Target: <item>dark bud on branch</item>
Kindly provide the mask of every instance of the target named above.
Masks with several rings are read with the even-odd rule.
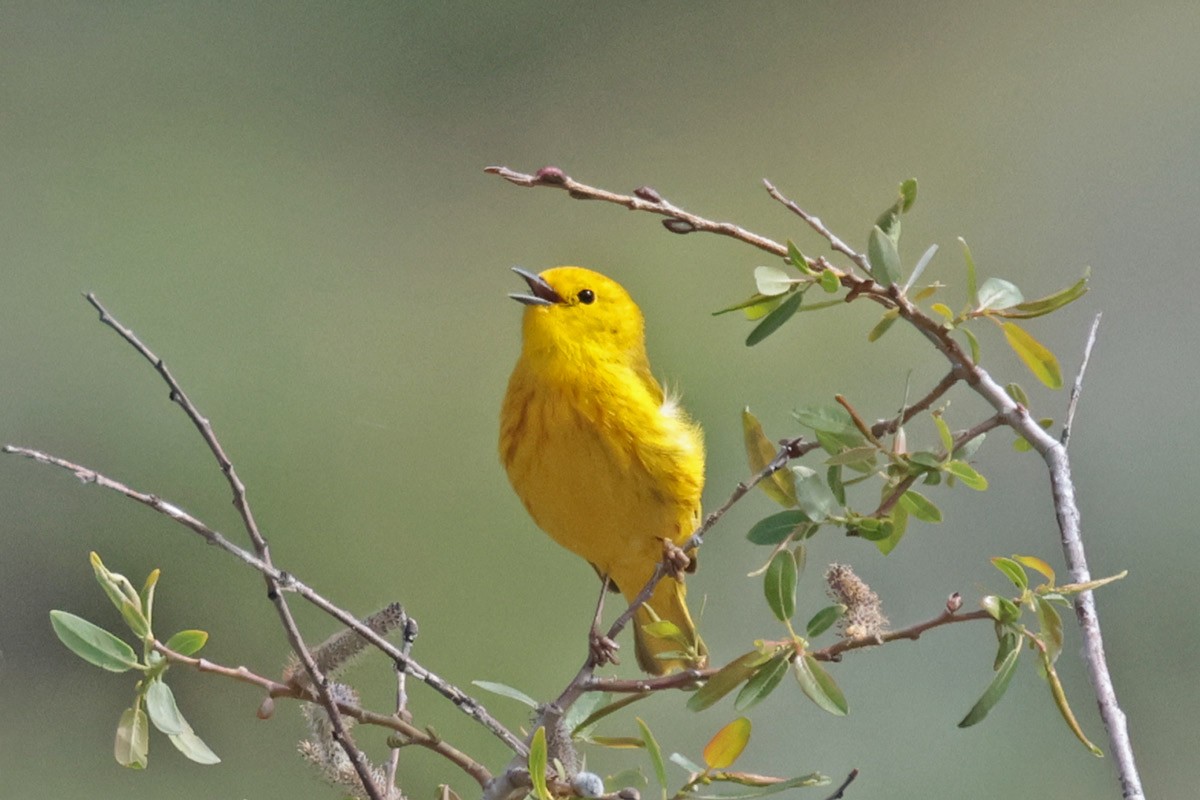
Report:
[[[642,186],[634,190],[633,194],[639,198],[654,203],[662,203],[663,199],[657,191],[651,187],[647,186]]]
[[[686,234],[696,231],[696,227],[692,223],[682,219],[676,218],[669,218],[662,221],[663,226],[670,232],[678,234]]]
[[[562,185],[566,182],[567,177],[564,171],[560,168],[553,166],[547,166],[540,169],[535,173],[534,178],[537,183],[546,184]]]

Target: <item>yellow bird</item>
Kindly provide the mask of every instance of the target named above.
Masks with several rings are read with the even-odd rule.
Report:
[[[515,268],[531,291],[509,295],[524,305],[522,350],[511,377],[501,412],[500,456],[512,484],[534,521],[558,543],[587,560],[631,601],[640,593],[663,557],[664,539],[678,545],[688,538],[699,523],[704,464],[702,431],[652,377],[645,349],[643,315],[628,293],[617,282],[583,267],[564,266],[537,275]],[[634,616],[636,659],[643,670],[655,675],[706,664],[706,651],[688,611],[682,580],[668,576],[660,581],[648,602]],[[657,618],[670,621],[683,632],[683,643],[649,636],[641,628]],[[668,652],[686,652],[690,657],[658,657]]]

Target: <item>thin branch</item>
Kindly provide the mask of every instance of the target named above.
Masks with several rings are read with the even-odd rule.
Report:
[[[768,180],[764,179],[763,183],[770,196],[779,202],[802,219],[820,235],[828,241],[833,249],[849,258],[865,272],[870,273],[870,265],[865,255],[858,253],[847,245],[822,223],[819,217],[810,214],[792,200],[786,197]]]
[[[397,717],[411,716],[407,709],[408,698],[406,684],[407,673],[400,666],[395,666],[397,686],[396,699],[396,709],[395,713]],[[412,647],[419,632],[418,626],[415,620],[406,616],[403,634],[401,651],[406,658],[410,655]],[[385,780],[388,787],[395,789],[395,780],[399,763],[400,747],[393,747],[389,759],[385,774]]]
[[[156,510],[196,533],[252,568],[276,581],[282,591],[295,593],[357,633],[383,652],[410,675],[428,685],[486,728],[520,755],[528,752],[523,742],[489,714],[475,699],[422,666],[389,641],[379,635],[352,614],[337,606],[295,576],[266,563],[180,508],[153,495],[140,492],[90,469],[60,458],[32,449],[5,444],[0,451],[25,456],[44,464],[56,466],[70,471],[83,482],[96,484]]]
[[[820,661],[839,661],[843,653],[851,651],[880,645],[899,640],[917,640],[926,631],[947,625],[977,620],[992,619],[986,610],[982,609],[965,613],[960,613],[948,607],[935,618],[899,630],[886,632],[876,636],[871,636],[843,639],[827,647],[810,651],[810,655]]]
[[[407,744],[417,745],[438,753],[460,768],[483,786],[493,777],[487,769],[441,738],[415,726],[401,715],[385,715],[370,711],[354,704],[339,702],[338,707],[342,714],[365,724],[388,728],[403,736]],[[239,682],[255,686],[265,691],[270,698],[285,698],[318,703],[319,698],[311,686],[292,683],[282,683],[253,672],[244,666],[230,667],[202,658],[187,656],[169,648],[156,639],[152,646],[172,663],[190,667],[202,673],[218,675]]]
[[[826,800],[841,800],[844,796],[845,791],[848,787],[858,776],[859,770],[856,768],[850,772],[846,778],[833,793],[826,798]]]
[[[985,369],[973,362],[941,322],[924,313],[895,285],[886,288],[850,272],[838,272],[840,283],[848,289],[847,301],[863,296],[886,307],[893,307],[949,361],[953,371],[958,372],[973,390],[992,406],[1005,423],[1031,444],[1047,464],[1065,559],[1075,582],[1082,583],[1090,579],[1080,532],[1080,516],[1071,476],[1070,463],[1064,443],[1046,434],[1027,409],[1014,402]],[[1118,703],[1104,653],[1103,640],[1091,592],[1083,592],[1075,604],[1093,687],[1108,734],[1124,798],[1135,800],[1144,798],[1125,716]],[[777,242],[728,223],[716,223],[663,202],[657,192],[638,190],[639,200],[592,187],[570,178],[560,169],[549,166],[531,177],[504,167],[490,167],[485,170],[521,186],[547,186],[565,189],[574,197],[602,200],[682,221],[679,226],[666,225],[674,232],[708,231],[731,237],[783,257],[787,250]],[[825,226],[768,184],[770,195],[801,216],[838,251],[865,270],[870,266],[865,257],[847,246]]]
[[[1081,364],[1070,394],[1064,425],[1060,437],[1060,441],[1065,450],[1068,446],[1070,435],[1079,399],[1082,389],[1084,377],[1095,343],[1102,314],[1096,313],[1085,345]]]

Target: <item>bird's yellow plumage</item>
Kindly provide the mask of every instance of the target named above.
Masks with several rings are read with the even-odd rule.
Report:
[[[663,538],[681,544],[699,524],[704,462],[702,433],[652,377],[645,350],[643,315],[625,290],[606,276],[580,267],[557,267],[536,276],[520,271],[532,293],[512,295],[525,304],[522,352],[511,376],[501,415],[500,455],[512,484],[536,523],[560,544],[589,561],[601,575],[610,578],[629,601],[645,586],[663,555]],[[705,650],[686,607],[682,581],[669,577],[660,581],[651,599],[634,619],[638,662],[648,673],[659,674],[704,662]],[[660,658],[656,655],[685,648],[675,642],[647,636],[641,628],[656,617],[671,621],[682,630],[696,659]]]

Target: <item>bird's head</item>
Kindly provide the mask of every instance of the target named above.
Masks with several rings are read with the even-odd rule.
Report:
[[[523,323],[525,354],[541,353],[553,356],[566,356],[585,361],[644,358],[644,322],[640,310],[623,287],[606,276],[581,267],[565,266],[549,269],[537,275],[519,268],[513,268],[529,285],[529,293],[513,293],[509,296],[526,305]]]

